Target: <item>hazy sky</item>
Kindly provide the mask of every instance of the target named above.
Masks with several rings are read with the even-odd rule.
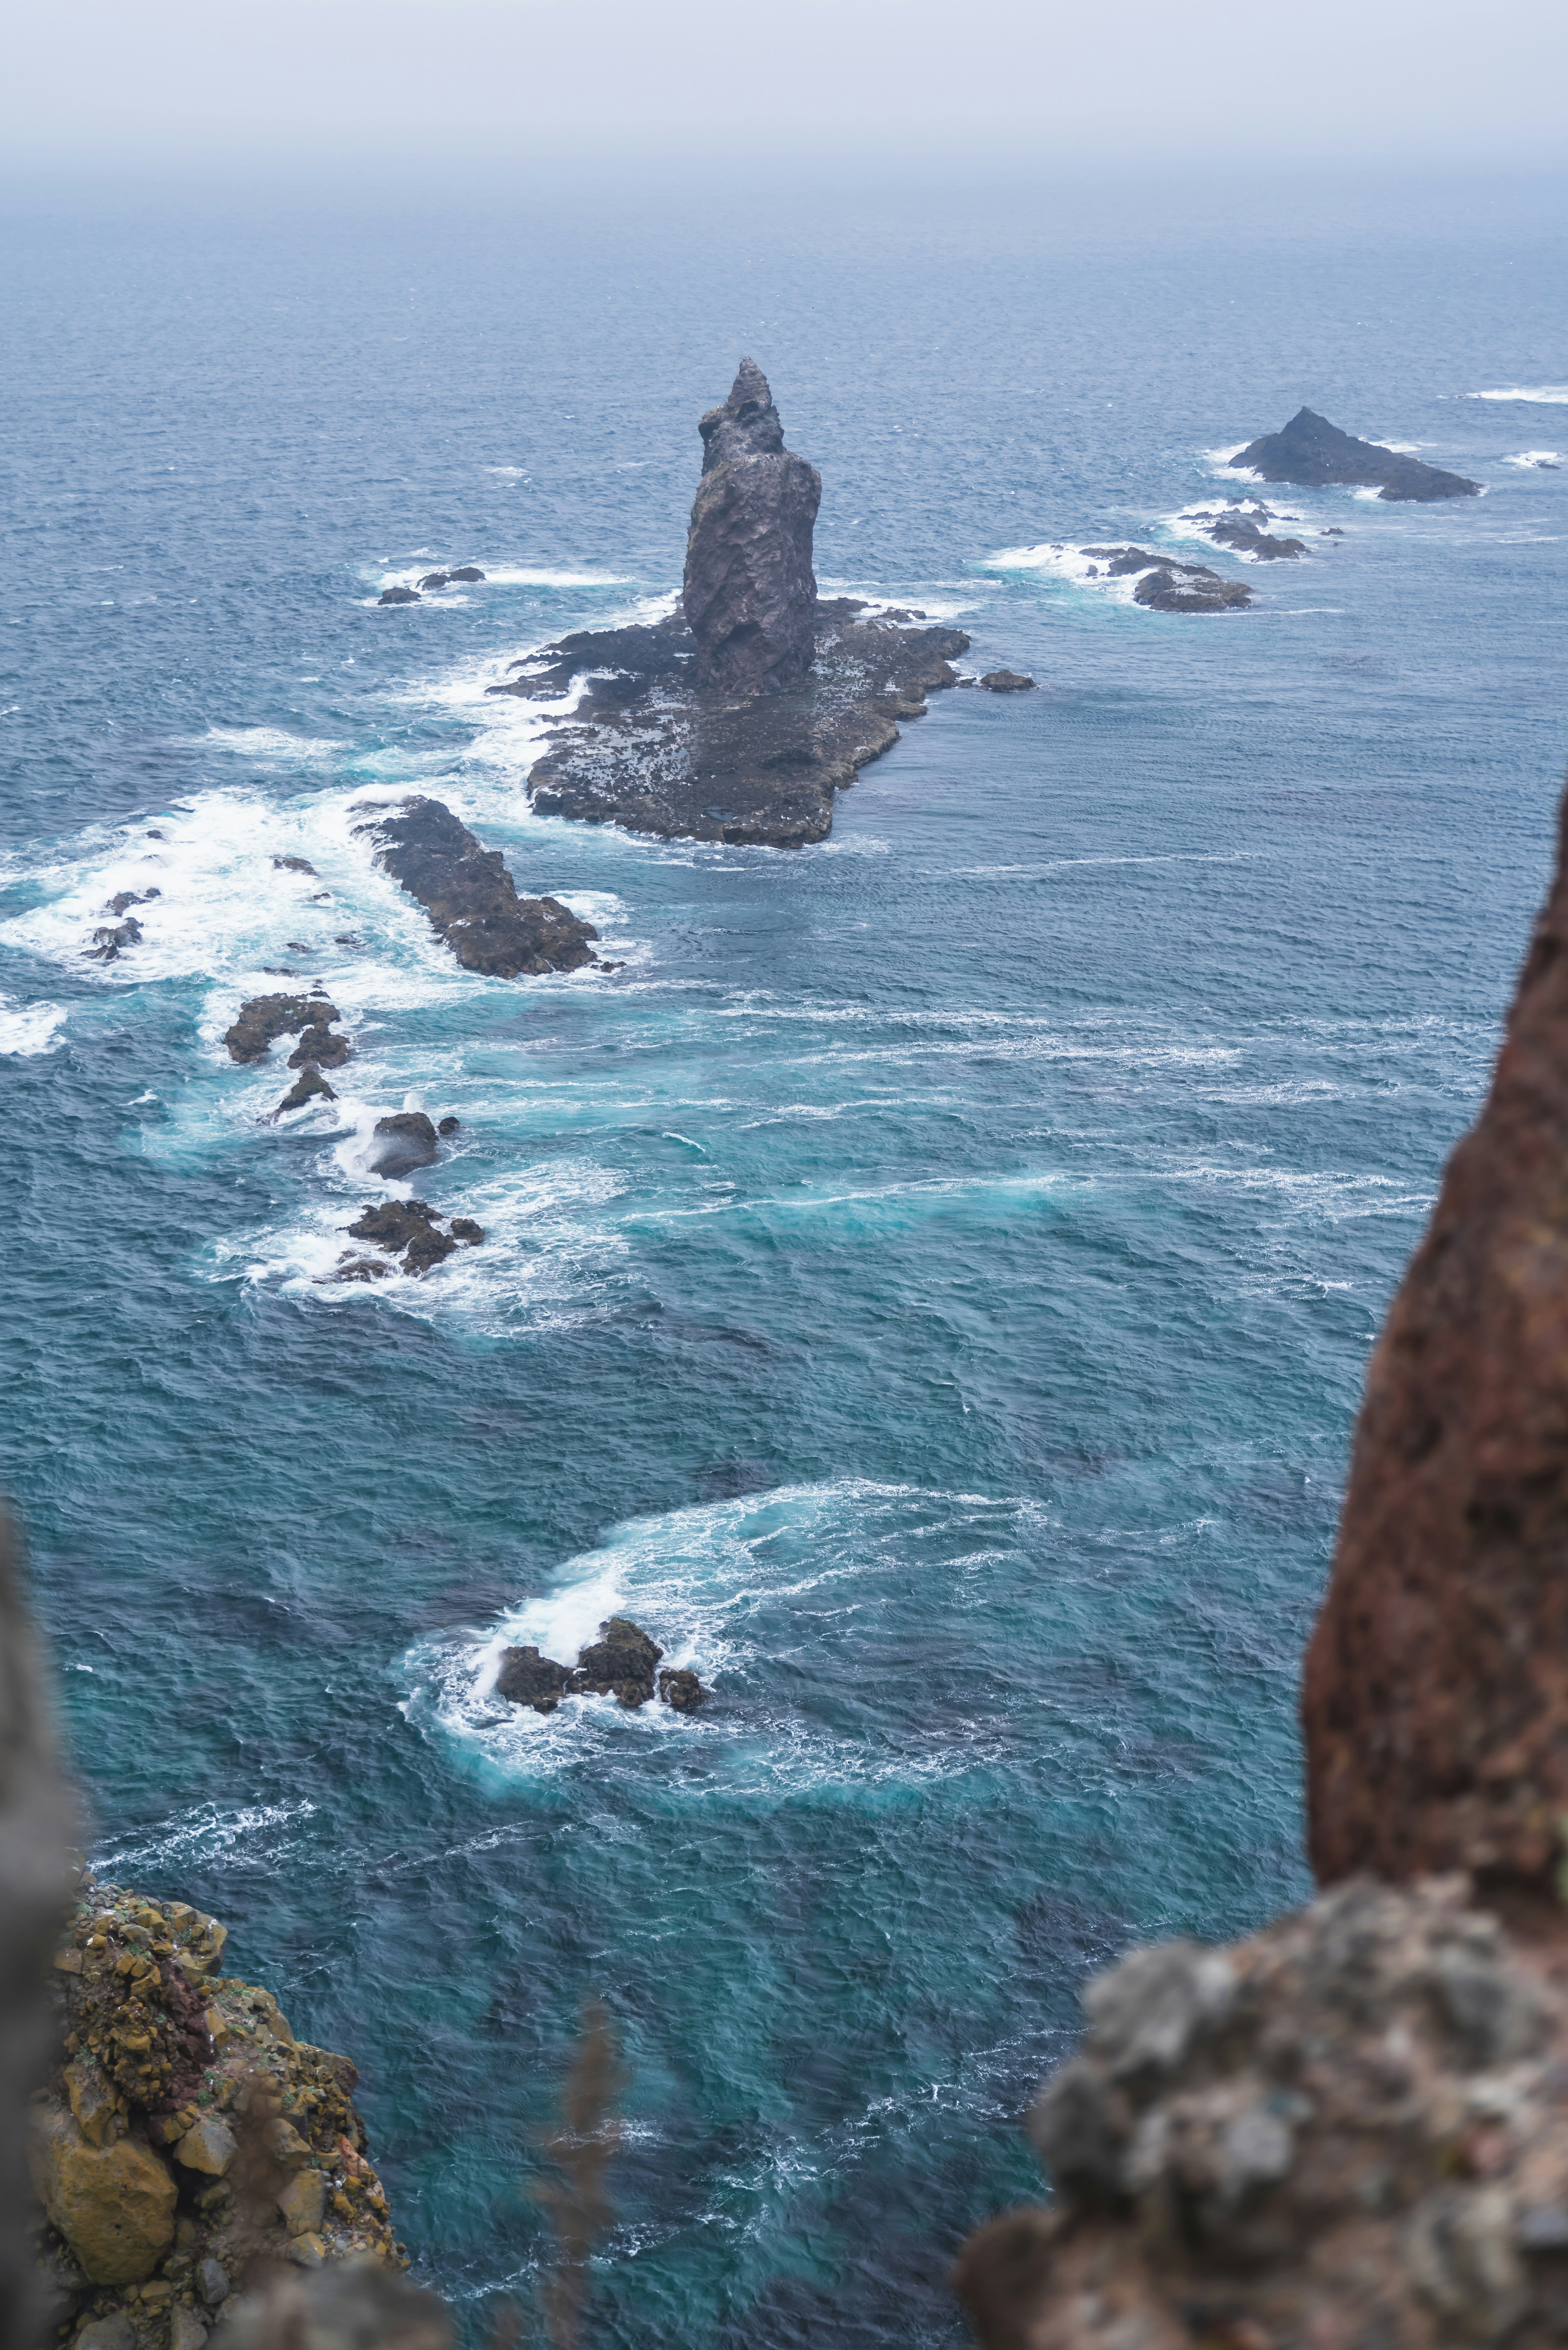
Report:
[[[0,112],[7,173],[210,174],[213,169],[364,172],[407,179],[452,165],[480,175],[658,159],[690,172],[722,162],[740,202],[749,162],[773,169],[793,152],[822,165],[890,158],[919,167],[1184,162],[1203,170],[1245,161],[1552,164],[1563,159],[1568,6],[1556,0],[48,0],[11,18]]]

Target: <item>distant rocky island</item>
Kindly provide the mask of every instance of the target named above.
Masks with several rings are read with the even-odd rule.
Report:
[[[1231,465],[1254,473],[1268,481],[1310,487],[1345,485],[1378,487],[1382,500],[1426,502],[1480,494],[1480,484],[1403,453],[1349,435],[1304,405],[1281,432],[1254,441],[1228,460]]]
[[[517,674],[489,691],[540,702],[579,697],[528,775],[528,794],[536,810],[652,834],[791,847],[823,839],[831,829],[834,795],[899,738],[899,722],[925,713],[928,693],[961,683],[950,663],[969,648],[968,635],[904,610],[876,612],[863,598],[820,599],[813,568],[813,534],[822,490],[816,469],[785,448],[782,424],[763,371],[743,359],[727,400],[701,419],[703,466],[692,507],[680,607],[661,623],[569,635],[512,665]],[[998,671],[981,682],[1005,692],[1033,681]]]

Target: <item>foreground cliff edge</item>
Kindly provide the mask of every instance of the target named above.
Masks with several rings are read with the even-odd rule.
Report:
[[[1439,2350],[1491,2343],[1534,2350],[1568,2340],[1568,802],[1552,889],[1532,939],[1486,1105],[1448,1167],[1438,1202],[1371,1358],[1329,1592],[1308,1654],[1303,1701],[1312,1859],[1325,1893],[1304,1910],[1227,1950],[1180,1942],[1138,1951],[1085,1989],[1086,2037],[1080,2055],[1044,2085],[1028,2124],[1057,2197],[992,2220],[965,2244],[954,2279],[986,2350]]]
[[[680,607],[659,624],[569,635],[512,664],[515,676],[488,691],[536,702],[573,702],[528,776],[528,795],[536,811],[666,837],[795,847],[824,839],[831,829],[834,795],[899,739],[899,723],[925,713],[928,694],[961,682],[951,662],[970,647],[967,634],[907,612],[877,612],[862,598],[819,599],[813,567],[813,533],[823,485],[815,468],[784,447],[782,424],[762,370],[743,359],[727,400],[701,419],[703,466],[692,508]]]
[[[33,2184],[46,2220],[38,2245],[59,2334],[88,2350],[202,2350],[211,2326],[241,2310],[240,2296],[277,2272],[354,2260],[406,2267],[352,2097],[358,2073],[349,2059],[297,2041],[270,1992],[219,1972],[226,1929],[188,1904],[155,1901],[87,1878],[53,1963],[62,2006],[60,2064],[34,2102],[28,2143]]]

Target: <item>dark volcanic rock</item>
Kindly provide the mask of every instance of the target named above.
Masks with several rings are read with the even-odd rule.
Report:
[[[530,1706],[543,1714],[555,1711],[572,1675],[568,1668],[543,1656],[535,1646],[509,1648],[504,1651],[494,1686],[495,1694],[514,1703]]]
[[[1480,484],[1403,453],[1352,437],[1304,405],[1280,432],[1256,440],[1229,461],[1233,467],[1249,469],[1268,480],[1306,486],[1354,485],[1378,486],[1383,501],[1427,501],[1479,494]]]
[[[417,586],[420,590],[437,590],[446,588],[452,576],[446,571],[436,571],[423,577],[418,581]]]
[[[322,1098],[329,1101],[337,1098],[334,1090],[314,1065],[306,1065],[289,1091],[279,1103],[274,1116],[278,1117],[303,1107],[312,1099]]]
[[[655,1669],[664,1651],[628,1618],[613,1617],[600,1624],[600,1640],[579,1650],[577,1668],[569,1683],[571,1693],[607,1693],[616,1695],[623,1705],[632,1709],[652,1699],[655,1693]]]
[[[979,681],[981,686],[994,692],[1008,693],[1035,689],[1035,681],[1032,676],[1005,669],[983,674]]]
[[[472,1219],[455,1217],[450,1220],[449,1229],[454,1239],[461,1243],[471,1245],[479,1245],[485,1238],[484,1229]]]
[[[140,942],[143,935],[140,923],[131,916],[115,927],[101,926],[93,932],[93,945],[87,951],[90,959],[109,962],[117,959],[125,949]]]
[[[702,473],[691,512],[684,576],[683,609],[697,650],[697,684],[729,693],[784,690],[803,684],[813,660],[816,590],[812,566],[813,533],[823,486],[817,471],[784,448],[782,426],[765,379],[751,359],[743,359],[726,402],[704,415],[699,427],[704,448]]]
[[[410,1240],[403,1256],[404,1271],[411,1275],[422,1274],[454,1253],[459,1243],[456,1239],[431,1227],[428,1227]]]
[[[461,1121],[454,1114],[447,1114],[437,1122],[437,1133],[443,1138],[456,1132],[460,1129]]]
[[[455,568],[448,575],[450,581],[469,584],[483,582],[487,577],[481,568],[473,566],[462,566]]]
[[[351,1054],[350,1043],[345,1035],[332,1032],[325,1024],[316,1023],[302,1031],[295,1051],[288,1057],[288,1066],[301,1067],[313,1063],[325,1067],[338,1067],[346,1064]]]
[[[394,1268],[385,1261],[361,1257],[348,1260],[331,1274],[318,1277],[325,1281],[366,1283],[390,1277]]]
[[[406,605],[421,600],[417,591],[400,586],[395,586],[382,592],[378,601],[382,605]]]
[[[1370,1358],[1329,1591],[1308,1653],[1303,1694],[1312,1861],[1324,1883],[1364,1870],[1399,1879],[1425,1871],[1471,1870],[1485,1881],[1560,1886],[1568,1841],[1568,804],[1564,804],[1554,879],[1529,947],[1484,1109],[1449,1161],[1435,1209]]]
[[[1259,560],[1299,559],[1308,553],[1304,542],[1297,537],[1283,537],[1267,533],[1262,525],[1275,518],[1271,509],[1259,501],[1248,505],[1240,501],[1230,501],[1223,509],[1195,509],[1180,518],[1201,525],[1203,534],[1217,543]]]
[[[314,876],[317,870],[309,861],[301,857],[291,855],[273,857],[272,862],[275,869],[286,870]]]
[[[710,1693],[703,1688],[696,1672],[683,1669],[663,1669],[658,1674],[659,1697],[679,1711],[694,1711]]]
[[[417,899],[464,967],[497,977],[576,969],[595,961],[588,942],[599,935],[553,898],[520,899],[500,850],[487,851],[441,802],[425,796],[411,796],[391,806],[361,806],[370,820],[355,828],[374,841],[376,860]]]
[[[1106,577],[1139,576],[1133,593],[1137,603],[1156,610],[1170,612],[1206,612],[1249,608],[1252,592],[1244,583],[1227,581],[1208,567],[1187,564],[1133,546],[1089,546],[1080,552],[1104,564]]]
[[[161,898],[161,893],[159,888],[153,887],[142,892],[124,891],[118,893],[109,900],[107,910],[117,917],[124,915],[130,907],[137,904],[151,902]]]
[[[372,1172],[393,1178],[436,1161],[439,1155],[437,1133],[431,1119],[422,1112],[400,1112],[377,1119],[369,1164]]]
[[[369,1241],[397,1253],[437,1222],[436,1211],[425,1201],[413,1200],[366,1205],[359,1218],[347,1228],[350,1237]]]
[[[337,1008],[323,997],[280,993],[249,1000],[243,1004],[235,1022],[223,1039],[234,1062],[254,1063],[265,1059],[270,1045],[282,1035],[306,1030],[324,1030],[341,1017]]]

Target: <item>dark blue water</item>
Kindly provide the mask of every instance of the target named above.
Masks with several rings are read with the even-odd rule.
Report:
[[[959,2332],[941,2279],[963,2230],[1037,2182],[1014,2119],[1074,2031],[1075,1984],[1135,1935],[1241,1930],[1303,1892],[1293,1702],[1366,1347],[1451,1143],[1474,1109],[1545,859],[1563,747],[1568,474],[1516,461],[1568,446],[1562,190],[1284,197],[878,196],[696,213],[645,191],[595,210],[30,217],[9,232],[1,1019],[8,1167],[5,1478],[25,1509],[103,1857],[124,1879],[216,1909],[303,2033],[352,2052],[398,2222],[421,2272],[472,2309],[537,2275],[543,2221],[524,2192],[587,1994],[607,2001],[634,2075],[591,2331],[604,2344],[949,2343]],[[1027,666],[1036,695],[949,694],[841,801],[830,843],[799,855],[661,844],[532,818],[521,795],[534,722],[482,688],[531,642],[670,596],[699,451],[693,423],[751,349],[825,482],[819,577],[962,619],[979,667]],[[1425,510],[1288,492],[1310,559],[1250,572],[1255,611],[1210,621],[1148,615],[1064,568],[1050,543],[1174,536],[1230,450],[1302,402],[1482,480],[1485,499]],[[444,797],[538,889],[591,914],[623,972],[506,984],[460,972],[349,832],[350,804],[413,785]],[[322,1288],[365,1180],[364,1127],[410,1098],[463,1124],[422,1194],[491,1237],[422,1284]],[[617,1607],[718,1692],[694,1721],[592,1702],[508,1720],[481,1692],[504,1631],[566,1648]],[[232,1066],[220,1035],[269,965],[325,981],[358,1041],[338,1107],[267,1126],[283,1072]],[[143,945],[106,968],[81,951],[111,891],[157,884]],[[469,559],[485,586],[383,611],[384,581]]]

